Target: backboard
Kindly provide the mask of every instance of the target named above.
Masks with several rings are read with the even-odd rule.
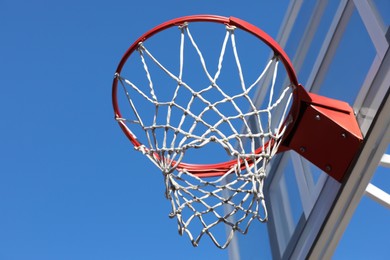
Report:
[[[362,148],[354,163],[350,168],[346,180],[341,183],[334,180],[294,152],[281,153],[270,165],[266,186],[270,217],[267,227],[270,251],[273,259],[330,259],[380,161],[389,143],[390,135],[390,115],[385,111],[390,111],[389,89],[390,75],[390,63],[389,44],[390,40],[389,17],[380,1],[363,0],[323,1],[307,1],[298,0],[291,1],[278,35],[277,40],[291,58],[300,82],[308,91],[348,102],[353,107],[365,140]],[[264,257],[264,251],[246,248],[247,238],[237,236],[230,248],[231,259],[246,259],[245,255],[250,253],[251,257]],[[255,98],[261,104],[263,93],[259,92]],[[254,236],[253,231],[249,236]]]

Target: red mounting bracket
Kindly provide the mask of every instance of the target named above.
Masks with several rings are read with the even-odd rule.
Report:
[[[342,181],[346,173],[361,145],[363,137],[357,122],[353,111],[349,104],[341,101],[328,98],[311,93],[307,93],[308,97],[303,101],[300,107],[300,115],[297,119],[298,121],[295,126],[291,138],[287,138],[283,145],[287,148],[295,151],[331,176],[338,181]]]

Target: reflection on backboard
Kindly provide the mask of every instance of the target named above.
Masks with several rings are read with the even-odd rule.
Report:
[[[386,111],[390,111],[389,88],[390,76],[389,31],[388,17],[383,17],[384,13],[377,10],[376,1],[355,1],[351,0],[333,1],[303,1],[297,0],[291,2],[280,30],[277,40],[291,58],[299,79],[308,91],[348,102],[353,107],[365,140],[362,149],[347,173],[347,178],[340,184],[294,152],[281,153],[271,164],[266,183],[266,191],[270,217],[267,227],[271,254],[273,259],[330,259],[362,196],[388,144],[390,116]],[[232,259],[244,258],[244,242],[239,241],[246,238],[237,237],[230,249]],[[265,256],[264,252],[252,249],[251,256]],[[254,99],[261,102],[262,93],[257,93]]]

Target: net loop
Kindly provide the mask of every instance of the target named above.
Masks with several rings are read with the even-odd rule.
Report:
[[[122,86],[132,113],[131,118],[117,117],[116,120],[126,124],[133,124],[138,126],[144,134],[145,144],[135,145],[136,149],[145,155],[162,171],[166,190],[165,195],[170,202],[172,211],[168,216],[177,220],[179,234],[187,234],[193,245],[197,246],[204,235],[208,236],[218,248],[227,248],[236,232],[246,234],[252,222],[256,220],[263,222],[267,221],[268,215],[263,188],[267,175],[266,166],[277,151],[287,126],[284,122],[292,96],[292,88],[288,86],[284,88],[279,97],[275,98],[274,88],[278,71],[278,55],[272,56],[261,72],[251,85],[246,83],[237,48],[234,26],[226,26],[226,33],[223,39],[215,73],[211,73],[207,66],[201,50],[192,34],[188,23],[177,25],[180,30],[179,71],[175,73],[157,59],[143,42],[139,42],[137,50],[146,78],[146,86],[140,86],[117,73],[115,75]],[[222,176],[210,178],[201,178],[194,174],[196,169],[183,167],[182,162],[187,150],[202,148],[211,143],[215,143],[222,147],[229,156],[237,159],[237,163],[226,170]],[[183,79],[184,61],[184,47],[187,40],[194,50],[209,84],[201,89],[195,89],[187,80]],[[239,94],[229,95],[219,83],[225,54],[229,41],[237,70],[241,90]],[[150,66],[155,66],[174,83],[174,90],[171,99],[166,101],[160,100],[154,85]],[[268,73],[272,75],[268,100],[266,108],[257,108],[251,97],[254,90]],[[144,119],[141,114],[143,108],[137,108],[134,99],[141,99],[153,106],[154,112],[151,120]],[[186,104],[178,102],[180,93],[187,93],[190,97]],[[227,231],[227,237],[219,238],[217,229],[222,225]],[[276,110],[281,112],[280,121],[276,124],[271,122]],[[229,105],[235,114],[225,114],[221,105]],[[248,104],[249,110],[245,112],[239,105],[239,100],[243,100]],[[215,91],[221,98],[217,100],[211,100],[206,96]],[[219,119],[215,121],[209,121],[206,115],[211,112]],[[180,114],[174,123],[172,117],[173,111]],[[241,130],[237,128],[235,121],[240,121]],[[201,108],[195,112],[195,102]],[[186,121],[193,122],[188,126],[184,127]],[[222,126],[229,129],[228,133],[222,130]],[[219,169],[210,169],[218,173]],[[280,106],[286,107],[280,111]]]

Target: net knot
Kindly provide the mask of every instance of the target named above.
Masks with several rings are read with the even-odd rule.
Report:
[[[141,153],[145,155],[146,154],[148,153],[148,149],[144,146],[146,145],[141,145],[139,146],[134,146],[134,149],[141,152]]]
[[[226,30],[230,32],[233,32],[236,28],[236,26],[228,25],[226,25]]]
[[[140,52],[145,50],[145,48],[142,41],[138,43],[137,51],[138,50]]]
[[[181,24],[178,26],[179,29],[182,30],[187,27],[188,27],[188,22],[185,22]]]

